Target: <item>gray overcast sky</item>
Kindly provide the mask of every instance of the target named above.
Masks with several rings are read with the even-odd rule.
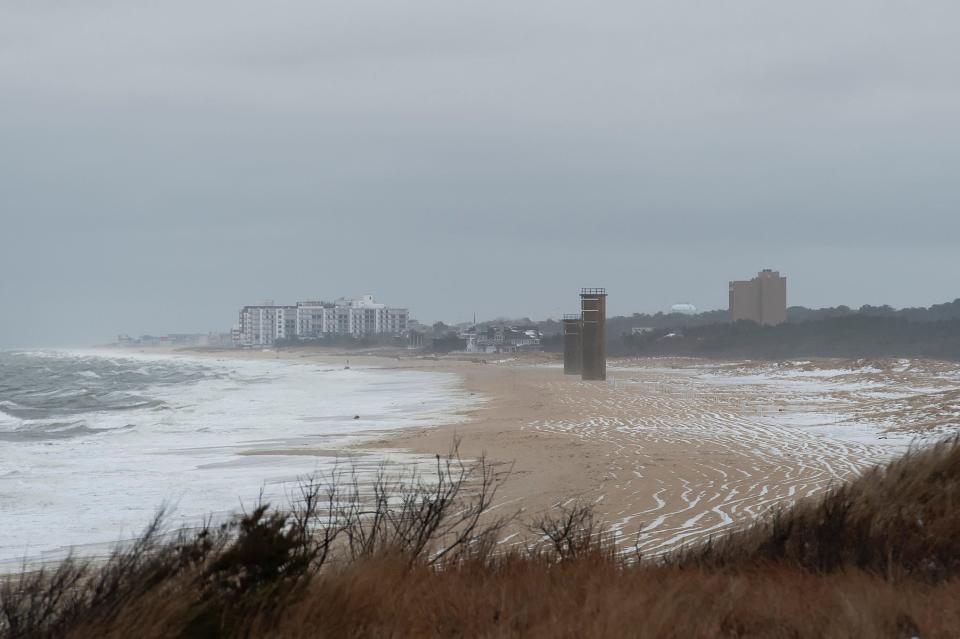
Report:
[[[725,307],[728,282],[770,266],[788,275],[789,303],[816,306],[847,304],[927,305],[960,297],[960,4],[953,0],[914,2],[811,0],[551,2],[417,0],[277,1],[0,0],[0,346],[103,342],[117,333],[228,330],[243,303],[369,293],[388,303],[407,306],[423,322],[503,315],[545,317],[575,310],[580,286],[607,286],[612,313],[662,310],[682,300],[704,309]]]

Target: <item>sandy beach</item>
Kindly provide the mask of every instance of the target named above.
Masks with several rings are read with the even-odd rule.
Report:
[[[422,369],[457,373],[466,389],[479,400],[464,422],[448,426],[400,430],[367,438],[361,448],[401,450],[428,455],[447,453],[456,437],[464,458],[486,457],[512,472],[499,493],[498,508],[519,512],[525,521],[558,503],[576,499],[591,503],[624,549],[651,554],[703,538],[761,514],[772,506],[815,494],[901,452],[919,437],[935,438],[960,426],[960,373],[953,364],[904,360],[877,362],[827,360],[781,363],[724,363],[676,359],[611,361],[606,382],[582,382],[578,377],[564,376],[558,360],[551,355],[418,358],[358,356],[307,349],[287,349],[279,351],[218,351],[205,354],[211,357],[278,358],[401,369]],[[275,452],[326,455],[332,451],[301,449]]]

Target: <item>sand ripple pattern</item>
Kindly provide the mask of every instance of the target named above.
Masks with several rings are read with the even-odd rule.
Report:
[[[617,503],[632,503],[631,508],[605,513],[624,551],[638,547],[646,556],[713,535],[739,522],[757,517],[775,504],[784,504],[819,493],[833,482],[846,480],[902,449],[880,440],[876,432],[848,439],[826,436],[816,426],[845,421],[854,411],[862,419],[863,406],[853,402],[839,406],[833,401],[827,409],[817,404],[821,386],[777,388],[737,382],[737,377],[704,375],[702,371],[639,369],[615,372],[615,381],[602,384],[567,379],[550,384],[550,396],[558,396],[573,419],[532,421],[525,428],[606,444],[606,470],[591,498],[600,503],[613,491],[619,492]],[[591,384],[589,391],[570,387]],[[815,419],[801,419],[811,413]]]

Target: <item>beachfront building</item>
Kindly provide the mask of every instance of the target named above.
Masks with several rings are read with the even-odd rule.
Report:
[[[777,325],[786,321],[786,278],[775,271],[766,269],[758,273],[757,277],[747,281],[730,281],[729,286],[729,309],[731,321],[749,320],[762,325]]]
[[[272,346],[276,340],[290,338],[296,335],[297,306],[275,305],[271,300],[257,305],[243,307],[240,311],[239,316],[238,345],[245,346]]]
[[[317,337],[335,333],[336,321],[335,307],[333,303],[318,301],[297,302],[297,335],[305,337]]]
[[[340,298],[332,302],[320,301],[302,301],[293,306],[262,305],[245,307],[240,311],[239,346],[272,345],[275,340],[295,337],[301,339],[316,339],[334,336],[348,336],[356,338],[377,335],[402,335],[407,331],[409,319],[408,309],[391,307],[376,302],[370,294],[356,298]]]
[[[340,298],[333,302],[313,301],[298,302],[297,307],[297,324],[298,336],[302,338],[318,338],[326,336],[341,336],[348,335],[356,338],[374,335],[401,335],[408,329],[409,313],[407,309],[389,307],[381,303],[377,303],[371,295],[365,295],[358,298]]]

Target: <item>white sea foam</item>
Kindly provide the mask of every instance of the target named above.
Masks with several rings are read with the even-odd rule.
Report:
[[[119,412],[106,411],[83,416],[92,433],[67,439],[0,443],[0,569],[15,567],[19,561],[62,557],[70,546],[81,546],[80,551],[100,551],[102,545],[135,535],[164,501],[176,508],[170,525],[190,525],[209,513],[224,514],[254,502],[262,488],[266,500],[281,501],[299,476],[332,470],[335,458],[289,454],[249,455],[254,452],[316,448],[335,451],[378,431],[455,422],[472,399],[459,385],[457,376],[447,373],[338,367],[280,360],[182,359],[184,364],[206,367],[212,373],[195,383],[158,385],[143,393],[169,407],[159,410],[155,406]],[[148,363],[163,356],[128,356]]]

